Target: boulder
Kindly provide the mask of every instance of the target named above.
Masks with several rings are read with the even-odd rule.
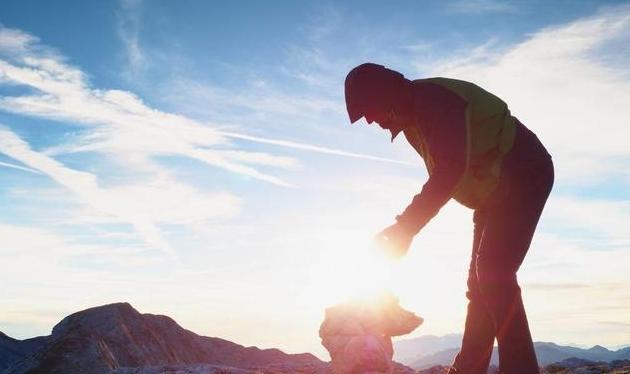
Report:
[[[391,337],[407,334],[415,330],[424,320],[413,313],[402,308],[399,304],[398,299],[389,293],[385,293],[372,300],[349,301],[326,309],[325,318],[320,327],[319,335],[322,340],[322,344],[328,351],[331,357],[331,369],[334,374],[363,373],[392,373],[395,367],[392,360],[393,352]]]

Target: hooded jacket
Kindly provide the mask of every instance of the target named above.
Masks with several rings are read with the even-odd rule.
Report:
[[[501,173],[501,163],[504,157],[510,150],[514,141],[517,121],[511,114],[505,102],[496,96],[470,82],[444,78],[430,78],[413,81],[413,99],[414,121],[406,126],[403,132],[407,140],[423,159],[429,175],[429,179],[404,212],[396,219],[415,233],[429,221],[449,199],[453,198],[469,208],[477,209],[483,206],[495,190]]]

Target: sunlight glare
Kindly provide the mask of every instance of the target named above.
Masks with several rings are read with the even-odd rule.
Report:
[[[317,287],[318,299],[328,306],[336,303],[354,300],[373,300],[386,293],[390,293],[392,288],[392,276],[398,264],[386,255],[373,239],[372,235],[365,235],[361,233],[352,233],[344,235],[335,235],[324,238],[324,254],[321,258],[322,262],[311,265],[317,268],[312,270],[322,275],[322,280]]]

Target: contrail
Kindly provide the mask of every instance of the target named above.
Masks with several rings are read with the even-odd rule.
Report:
[[[16,169],[20,170],[25,171],[36,174],[42,174],[40,171],[33,169],[17,165],[0,161],[0,166],[2,166]]]
[[[409,166],[415,166],[415,164],[408,162],[392,159],[351,152],[306,144],[291,141],[272,139],[240,134],[231,132],[227,132],[219,131],[220,134],[227,137],[246,140],[254,142],[274,145],[291,148],[304,150],[327,154],[338,155],[348,157],[364,159],[399,164]]]

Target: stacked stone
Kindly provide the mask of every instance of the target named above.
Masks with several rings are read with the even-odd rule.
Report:
[[[424,320],[399,306],[398,299],[390,294],[384,294],[375,300],[349,302],[334,306],[326,309],[325,319],[320,328],[319,333],[322,340],[322,345],[329,351],[331,358],[331,369],[334,374],[365,373],[393,373],[394,365],[392,361],[393,351],[391,337],[408,334],[418,327]]]

